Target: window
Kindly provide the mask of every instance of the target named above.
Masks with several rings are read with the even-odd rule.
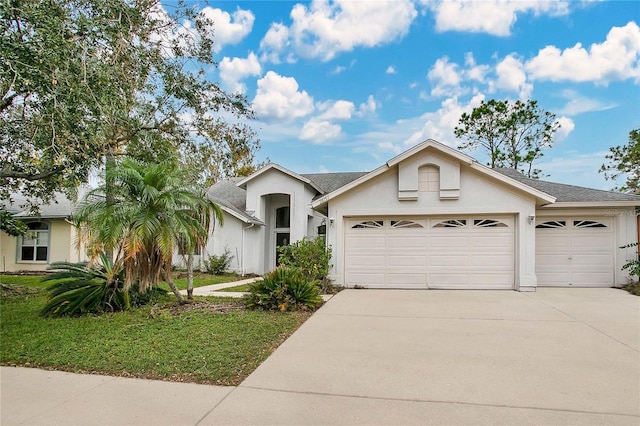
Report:
[[[276,228],[290,228],[290,210],[289,206],[279,207],[281,208],[276,209]]]
[[[606,228],[606,225],[603,224],[599,222],[587,220],[574,220],[572,225],[576,228]]]
[[[383,221],[379,220],[380,221],[366,221],[360,222],[356,224],[351,227],[353,229],[357,229],[378,228],[382,228],[383,226]]]
[[[48,260],[49,240],[50,233],[49,224],[42,222],[31,222],[26,224],[29,230],[27,234],[19,238],[18,242],[19,246],[19,261],[41,261],[45,262]]]
[[[418,190],[422,192],[439,192],[439,169],[434,166],[423,166],[418,169]]]
[[[453,228],[466,227],[466,220],[464,219],[451,219],[449,220],[445,220],[439,222],[432,227],[436,228]]]
[[[566,227],[566,221],[547,221],[541,223],[537,225],[536,226],[537,229],[547,229],[558,228],[562,228]]]
[[[491,219],[475,219],[474,222],[474,227],[486,228],[491,227],[508,227],[508,225],[500,221]]]
[[[422,228],[424,227],[420,224],[416,222],[408,220],[401,220],[397,221],[393,220],[391,222],[391,228]]]

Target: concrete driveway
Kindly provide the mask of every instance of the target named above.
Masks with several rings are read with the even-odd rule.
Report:
[[[509,291],[438,291],[346,290],[337,295],[311,318],[247,379],[205,417],[200,424],[640,424],[640,299],[617,289],[573,289],[539,289],[535,294]]]
[[[398,291],[346,290],[333,297],[237,388],[97,376],[8,367],[0,368],[1,425],[96,425],[345,424],[396,425],[419,424],[459,425],[480,424],[584,425],[589,424],[640,425],[640,298],[615,289],[539,289],[535,294],[509,291]]]

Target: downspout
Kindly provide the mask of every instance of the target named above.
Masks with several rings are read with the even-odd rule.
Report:
[[[245,253],[244,245],[245,239],[245,230],[251,228],[255,226],[255,223],[251,223],[250,225],[246,227],[242,227],[241,251],[242,255],[241,264],[241,276],[244,277],[245,275],[245,261],[244,263]]]

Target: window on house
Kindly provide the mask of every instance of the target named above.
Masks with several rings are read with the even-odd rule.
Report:
[[[586,220],[575,220],[574,219],[573,224],[575,228],[606,228],[606,225],[602,223],[596,221]]]
[[[290,228],[290,206],[280,207],[280,208],[276,209],[276,228]]]
[[[439,169],[434,166],[423,166],[418,169],[418,190],[422,192],[439,192]]]
[[[477,219],[475,220],[474,221],[474,227],[484,228],[495,227],[508,227],[508,225],[498,220],[490,219]]]
[[[44,222],[31,222],[26,224],[29,230],[26,235],[19,238],[19,261],[42,261],[46,262],[48,258],[50,235],[50,228],[48,223]]]
[[[432,227],[436,228],[459,228],[466,227],[467,221],[464,219],[451,219],[449,220],[444,220],[437,223]]]
[[[353,229],[365,229],[378,228],[382,228],[383,226],[383,221],[379,220],[377,221],[366,221],[360,222],[356,224],[351,227]]]
[[[416,222],[408,220],[392,220],[391,223],[391,228],[422,228],[424,227],[420,224]]]
[[[538,229],[546,229],[561,228],[565,228],[566,226],[566,221],[557,221],[553,220],[555,221],[548,221],[540,223],[535,227]]]

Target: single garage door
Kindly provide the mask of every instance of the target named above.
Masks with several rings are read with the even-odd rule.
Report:
[[[540,218],[536,225],[536,271],[538,286],[561,287],[571,286],[580,287],[612,287],[614,282],[614,254],[615,250],[612,218],[606,217],[579,218],[571,217]]]
[[[514,216],[487,216],[389,217],[353,217],[345,219],[345,282],[348,287],[385,288],[499,289],[512,289],[514,285]]]

